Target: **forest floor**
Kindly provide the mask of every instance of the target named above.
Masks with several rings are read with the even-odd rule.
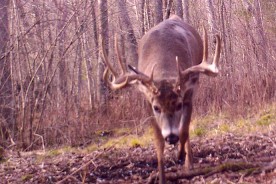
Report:
[[[91,148],[66,148],[43,151],[22,152],[9,150],[5,151],[4,157],[0,163],[0,183],[158,183],[157,172],[157,160],[156,153],[153,143],[143,145],[139,143],[143,138],[133,141],[131,146],[119,146],[115,144],[110,144],[105,147]],[[218,132],[211,136],[202,135],[198,136],[192,136],[191,141],[192,149],[194,157],[194,169],[188,173],[184,172],[176,160],[176,147],[167,145],[165,151],[165,170],[168,183],[209,183],[213,184],[220,183],[267,183],[276,184],[276,124],[275,119],[267,125],[258,125],[260,128],[250,131],[244,126],[240,127],[241,132],[235,133],[231,131]],[[108,139],[115,136],[108,133],[101,134],[101,137]],[[129,141],[129,135],[114,138],[117,140],[127,138]],[[224,129],[228,129],[220,125]]]

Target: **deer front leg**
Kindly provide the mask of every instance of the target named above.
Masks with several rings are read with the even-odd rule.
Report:
[[[180,142],[178,158],[179,161],[182,165],[184,162],[184,158],[185,156],[185,160],[184,169],[186,171],[188,171],[193,168],[193,158],[190,144],[189,133],[189,127],[191,118],[192,110],[192,106],[190,106],[187,110],[186,118],[183,120],[183,124],[180,131],[181,131],[180,138]]]
[[[187,171],[191,170],[192,168],[193,170],[193,157],[191,148],[190,143],[189,134],[185,144],[185,150],[186,154],[185,161],[184,169]]]
[[[184,162],[184,156],[185,158],[185,162],[184,167],[185,171],[188,171],[193,168],[193,158],[190,143],[189,137],[189,133],[187,132],[183,135],[184,136],[180,138],[180,142],[178,158],[179,161],[182,165]]]
[[[158,126],[153,126],[155,139],[155,145],[157,152],[158,165],[159,175],[159,184],[164,184],[166,183],[164,167],[164,150],[165,142],[161,133],[161,131]]]

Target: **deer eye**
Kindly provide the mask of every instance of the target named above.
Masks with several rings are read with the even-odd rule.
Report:
[[[182,103],[178,103],[176,107],[176,111],[178,111],[182,109]]]
[[[161,113],[161,108],[155,105],[153,106],[153,110],[157,113]]]

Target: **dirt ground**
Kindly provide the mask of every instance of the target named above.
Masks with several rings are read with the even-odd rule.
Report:
[[[75,151],[66,152],[52,156],[45,156],[40,152],[24,153],[13,151],[6,151],[4,160],[1,161],[0,168],[0,183],[149,183],[159,183],[156,177],[157,167],[157,160],[154,146],[143,147],[139,147],[124,149],[112,148],[94,151],[88,154]],[[194,158],[194,170],[189,173],[185,173],[181,170],[182,166],[177,163],[176,158],[176,148],[167,146],[165,153],[166,175],[169,183],[209,183],[213,184],[226,183],[267,183],[276,184],[276,128],[266,133],[261,133],[238,135],[234,135],[229,133],[211,138],[196,138],[192,139],[192,147]]]

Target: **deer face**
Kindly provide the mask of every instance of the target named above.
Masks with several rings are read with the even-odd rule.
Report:
[[[187,115],[190,111],[191,106],[192,94],[192,90],[178,90],[174,83],[166,80],[154,83],[156,88],[154,92],[147,89],[149,88],[144,89],[143,91],[151,105],[154,117],[155,117],[157,125],[159,128],[165,141],[170,144],[176,144],[178,141],[181,133],[182,127]]]

